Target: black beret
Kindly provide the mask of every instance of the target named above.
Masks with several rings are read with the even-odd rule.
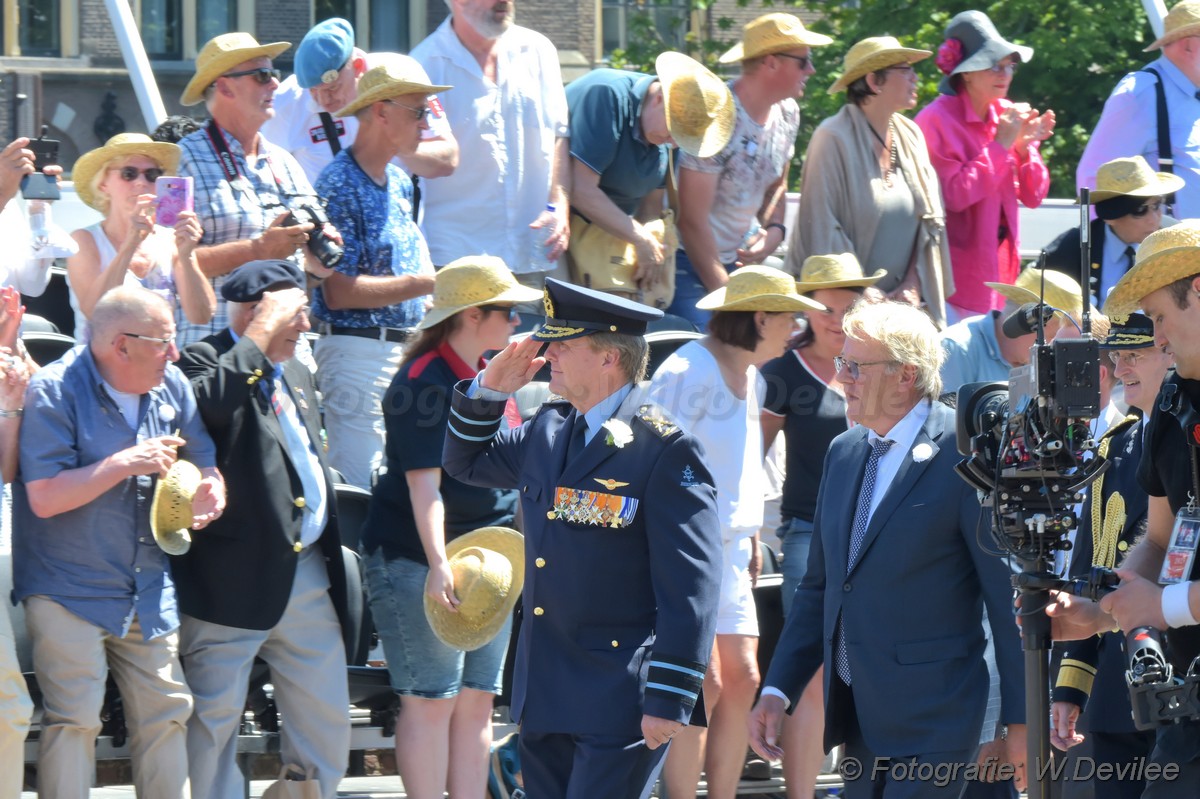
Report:
[[[287,260],[257,260],[245,263],[231,274],[221,287],[221,295],[226,301],[244,303],[260,301],[265,291],[292,288],[306,289],[305,275],[300,268]]]
[[[648,322],[662,318],[663,311],[633,301],[547,277],[545,284],[544,302],[546,314],[546,321],[532,333],[532,338],[542,341],[558,341],[585,336],[600,332],[610,332],[639,336],[645,334]]]

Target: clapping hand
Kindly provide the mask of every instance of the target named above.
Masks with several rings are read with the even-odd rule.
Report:
[[[21,304],[21,298],[19,292],[10,286],[0,289],[0,347],[4,347],[10,352],[16,352],[20,326],[25,309]]]

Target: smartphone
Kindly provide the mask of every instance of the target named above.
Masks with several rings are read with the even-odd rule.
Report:
[[[181,212],[193,210],[193,177],[161,176],[156,179],[155,189],[157,198],[156,224],[167,227],[174,227],[177,222]]]
[[[45,176],[44,167],[58,164],[59,141],[47,138],[48,126],[43,124],[40,138],[29,141],[28,148],[34,153],[36,173],[23,177],[21,184],[21,194],[26,199],[58,200],[61,196],[56,178]]]

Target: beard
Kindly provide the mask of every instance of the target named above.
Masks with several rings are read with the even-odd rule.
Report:
[[[467,20],[476,31],[482,36],[489,39],[497,39],[508,30],[514,22],[514,5],[510,2],[503,18],[497,20],[493,8],[481,9],[472,9],[466,12]]]

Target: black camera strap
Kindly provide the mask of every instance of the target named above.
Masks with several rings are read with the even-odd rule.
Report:
[[[235,188],[243,187],[243,181],[240,180],[241,174],[235,159],[230,150],[224,134],[220,127],[214,119],[210,119],[205,128],[206,135],[228,182]],[[277,187],[281,199],[287,196],[284,186],[278,177],[269,154],[264,150],[261,157],[265,160],[268,169]]]
[[[327,143],[331,151],[332,155],[336,157],[342,148],[338,131],[331,115],[326,111],[320,111],[318,115],[325,133]]]

